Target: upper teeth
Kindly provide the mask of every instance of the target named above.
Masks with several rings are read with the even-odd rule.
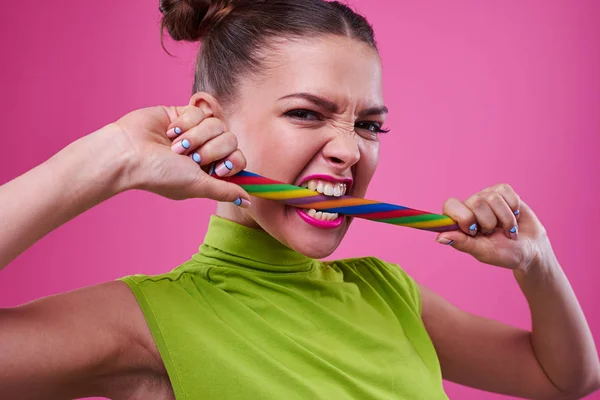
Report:
[[[302,184],[302,187],[307,188],[310,190],[329,196],[340,197],[345,195],[347,190],[347,185],[343,183],[334,183],[327,181],[315,179],[312,179]]]

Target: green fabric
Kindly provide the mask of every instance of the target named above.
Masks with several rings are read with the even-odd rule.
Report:
[[[420,317],[421,307],[419,290],[414,281],[397,266],[385,263],[375,258],[365,258],[323,262],[308,258],[286,247],[264,232],[237,224],[218,217],[212,217],[205,241],[192,259],[168,273],[156,276],[136,275],[121,278],[134,293],[142,309],[165,365],[177,400],[284,399],[379,399],[383,400],[398,399],[445,399],[438,359]]]

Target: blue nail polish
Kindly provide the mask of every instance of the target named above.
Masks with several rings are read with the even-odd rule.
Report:
[[[183,132],[182,131],[179,127],[175,127],[174,129],[174,133],[178,135],[179,135]]]
[[[472,224],[469,228],[470,231],[474,231],[477,230],[477,226],[474,222],[474,224]]]
[[[189,149],[191,145],[189,141],[186,139],[184,139],[181,143],[182,147],[186,148],[184,149]]]
[[[454,240],[452,240],[446,245],[451,246],[454,244]]]
[[[194,153],[192,156],[192,158],[196,163],[200,163],[201,162],[201,158],[199,154],[198,153]]]
[[[517,210],[515,212],[514,210],[514,215],[517,216],[521,213],[519,212],[521,211]]]
[[[515,226],[510,229],[510,233],[516,233],[517,231],[517,227]]]
[[[224,164],[227,169],[231,171],[233,168],[233,164],[228,160],[227,159],[224,163]]]
[[[242,204],[242,200],[241,198],[237,198],[233,203],[234,204],[237,206],[240,206]]]

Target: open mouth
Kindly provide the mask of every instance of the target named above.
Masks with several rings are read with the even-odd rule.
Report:
[[[330,177],[324,176],[321,177],[311,176],[310,179],[305,179],[300,186],[319,193],[325,196],[334,198],[344,196],[347,192],[352,183],[351,179],[332,181]],[[313,226],[325,229],[331,229],[339,227],[344,222],[344,215],[336,213],[323,212],[313,209],[304,209],[296,208],[298,214],[304,221]]]

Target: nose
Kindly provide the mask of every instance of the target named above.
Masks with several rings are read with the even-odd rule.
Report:
[[[358,143],[354,134],[338,134],[327,143],[323,148],[322,153],[328,164],[341,171],[343,171],[355,165],[360,160],[360,152]]]

